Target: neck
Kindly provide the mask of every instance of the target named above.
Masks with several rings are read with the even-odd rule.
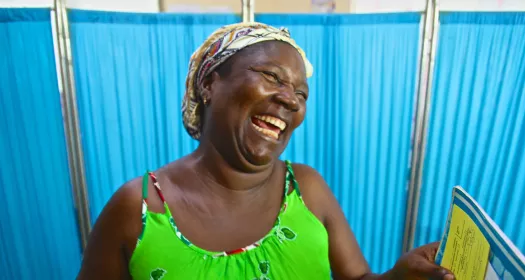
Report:
[[[203,174],[202,179],[205,184],[211,187],[219,187],[235,191],[245,191],[258,189],[266,184],[269,180],[275,168],[275,162],[262,167],[252,166],[248,163],[234,164],[230,162],[222,155],[217,150],[212,143],[201,143],[196,151],[190,156],[194,159],[196,171],[200,174]]]

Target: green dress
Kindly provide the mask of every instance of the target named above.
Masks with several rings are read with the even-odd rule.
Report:
[[[142,213],[143,230],[130,261],[129,270],[134,280],[187,279],[195,280],[232,279],[254,280],[259,279],[285,280],[292,279],[330,279],[330,267],[328,253],[328,235],[324,226],[309,210],[303,202],[290,162],[287,161],[286,181],[281,209],[274,226],[268,234],[260,240],[249,246],[228,252],[211,252],[197,247],[179,231],[161,192],[160,187],[153,173],[148,173],[144,176],[143,191],[143,208]],[[147,201],[148,177],[152,180],[157,192],[164,203],[165,213],[155,213],[147,210]],[[288,192],[290,186],[294,188],[292,192]]]

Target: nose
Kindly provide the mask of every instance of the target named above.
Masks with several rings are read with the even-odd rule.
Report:
[[[274,101],[281,105],[287,109],[293,112],[297,112],[299,109],[299,102],[297,97],[292,91],[288,90],[284,90],[274,95]]]

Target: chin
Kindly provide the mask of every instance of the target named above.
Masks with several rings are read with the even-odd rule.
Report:
[[[256,131],[252,126],[251,121],[248,121],[241,126],[241,129],[237,130],[238,133],[236,139],[238,150],[246,161],[251,165],[258,167],[268,166],[279,160],[279,157],[282,153],[288,142],[289,138],[287,133],[280,135],[279,139],[272,139]]]
[[[263,166],[268,165],[272,163],[276,160],[278,160],[278,156],[275,155],[275,154],[268,151],[261,150],[255,149],[248,149],[246,154],[245,157],[250,164],[257,166]]]
[[[243,140],[238,142],[241,145],[240,150],[242,155],[246,160],[250,164],[256,166],[264,166],[269,165],[278,160],[280,155],[283,151],[282,143],[269,142],[262,138],[257,135],[244,135]]]

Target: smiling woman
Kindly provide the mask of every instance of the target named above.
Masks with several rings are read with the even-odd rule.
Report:
[[[312,74],[312,68],[301,48],[295,44],[287,30],[256,23],[225,26],[212,34],[194,54],[191,59],[182,111],[185,126],[191,136],[199,141],[199,147],[191,154],[130,182],[119,189],[105,207],[94,226],[84,257],[79,279],[328,279],[405,279],[453,277],[448,271],[433,264],[437,244],[426,245],[403,256],[392,270],[382,275],[371,274],[366,262],[339,206],[322,177],[310,167],[279,160],[293,132],[304,120],[309,92],[306,79]]]

